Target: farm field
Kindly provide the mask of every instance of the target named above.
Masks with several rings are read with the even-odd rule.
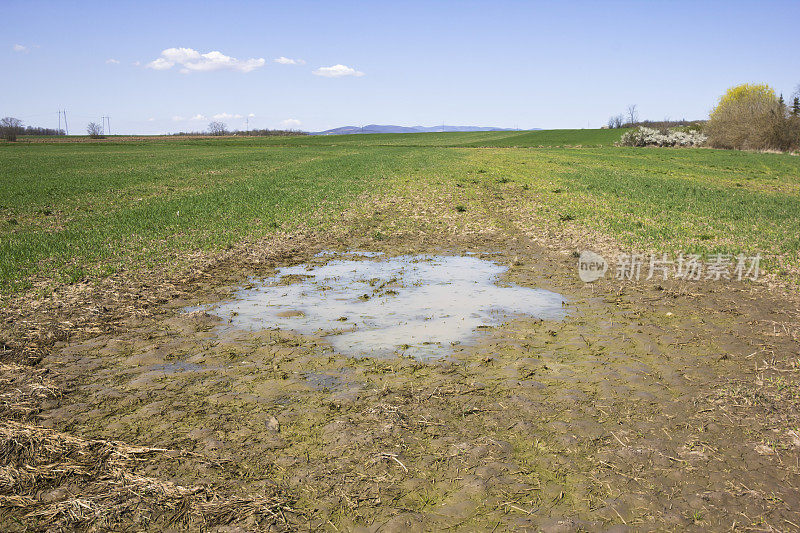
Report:
[[[800,387],[800,231],[800,159],[796,155],[696,149],[614,147],[623,130],[553,130],[543,131],[236,138],[131,137],[77,142],[34,140],[0,145],[0,339],[6,356],[0,452],[12,465],[17,457],[39,458],[40,471],[4,473],[27,498],[14,500],[0,490],[0,525],[7,530],[41,527],[50,522],[71,526],[249,528],[392,531],[429,530],[723,529],[788,530],[800,527]],[[208,307],[282,268],[331,261],[323,252],[344,253],[355,250],[397,256],[470,254],[507,267],[501,282],[559,293],[568,312],[563,321],[519,317],[484,329],[475,341],[452,345],[443,358],[424,362],[408,356],[355,357],[333,350],[325,336],[269,328],[231,331]],[[590,285],[578,280],[577,255],[586,248],[611,259],[622,253],[761,255],[760,281],[617,280],[612,273]],[[133,505],[122,481],[139,483]]]
[[[134,265],[159,264],[178,251],[216,250],[246,239],[267,236],[283,225],[293,227],[313,212],[321,223],[365,192],[385,193],[413,182],[429,187],[458,187],[462,195],[454,202],[469,202],[476,192],[496,189],[510,192],[555,226],[583,226],[614,235],[626,244],[661,251],[680,249],[707,253],[759,250],[770,257],[765,266],[781,276],[797,276],[800,235],[786,230],[800,223],[798,164],[795,156],[702,150],[665,150],[608,147],[586,148],[537,148],[540,142],[552,146],[571,140],[577,145],[600,139],[610,145],[620,134],[611,130],[559,130],[525,133],[491,132],[443,134],[359,135],[253,139],[152,140],[129,142],[39,143],[3,147],[2,253],[0,279],[5,294],[29,285],[38,273],[74,281],[85,275],[105,275]],[[501,146],[510,138],[531,149],[473,150],[464,148]]]

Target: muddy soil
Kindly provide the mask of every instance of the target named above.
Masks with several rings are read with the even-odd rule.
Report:
[[[350,212],[340,221],[347,231],[299,235],[283,253],[268,252],[275,243],[258,243],[269,259],[213,263],[194,282],[165,299],[151,316],[132,318],[108,330],[59,341],[41,362],[63,392],[38,413],[37,424],[87,439],[104,439],[195,454],[204,461],[161,461],[147,473],[174,484],[209,486],[223,492],[257,494],[277,488],[293,496],[294,511],[280,526],[291,529],[388,531],[473,530],[569,531],[580,530],[800,530],[800,420],[798,416],[800,356],[797,301],[757,283],[597,282],[585,285],[577,277],[575,250],[585,247],[608,253],[618,244],[577,227],[544,228],[524,200],[524,191],[508,189],[479,196],[466,212],[451,209],[459,190],[386,198]],[[274,329],[247,331],[226,328],[224,319],[203,311],[184,313],[185,306],[216,303],[230,297],[251,276],[269,277],[279,267],[329,260],[315,255],[324,250],[382,252],[391,257],[405,254],[476,255],[510,266],[502,281],[563,294],[570,312],[562,321],[518,318],[482,331],[474,342],[453,346],[442,359],[421,361],[410,357],[353,357],[335,351],[325,337]],[[240,257],[261,257],[251,246]],[[251,526],[233,519],[230,528]]]

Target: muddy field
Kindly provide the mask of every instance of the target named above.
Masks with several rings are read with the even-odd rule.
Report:
[[[800,353],[797,298],[776,283],[615,281],[610,278],[586,285],[577,278],[576,251],[588,247],[609,256],[622,248],[612,239],[580,229],[546,226],[515,197],[487,192],[466,211],[453,210],[456,189],[438,189],[363,201],[342,216],[334,230],[293,232],[246,244],[216,256],[202,256],[180,276],[113,277],[97,285],[71,286],[43,301],[19,300],[4,311],[6,327],[26,342],[8,342],[3,400],[8,417],[0,450],[5,465],[0,475],[3,529],[63,527],[137,529],[144,527],[233,531],[266,529],[398,531],[431,530],[727,530],[780,531],[800,529],[800,431],[797,378]],[[509,267],[500,282],[563,294],[567,315],[562,319],[517,318],[482,329],[467,342],[446,347],[442,358],[423,361],[407,356],[355,357],[333,350],[329,338],[276,329],[236,330],[210,309],[186,312],[186,308],[229,300],[237,289],[293,264],[324,265],[336,256],[316,254],[353,250],[382,252],[388,257],[410,254],[464,255],[468,253]]]

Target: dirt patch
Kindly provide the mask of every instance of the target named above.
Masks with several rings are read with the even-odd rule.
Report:
[[[121,526],[128,527],[163,529],[178,526],[199,530],[235,522],[262,529],[287,525],[286,515],[293,516],[292,503],[276,491],[265,490],[259,497],[224,498],[207,486],[184,486],[145,475],[148,469],[152,470],[158,459],[165,463],[171,461],[194,464],[194,468],[212,468],[216,466],[196,455],[153,448],[127,446],[121,443],[101,440],[87,440],[38,427],[7,421],[0,426],[0,456],[4,465],[0,468],[0,511],[0,523],[5,531],[49,531],[66,528],[116,529]]]
[[[273,241],[249,244],[220,257],[198,261],[196,270],[180,280],[128,285],[117,299],[126,304],[93,314],[54,335],[39,356],[63,395],[43,402],[34,417],[42,431],[60,431],[82,441],[124,441],[151,448],[176,450],[198,461],[154,461],[146,476],[183,487],[218,487],[231,502],[241,494],[279,494],[296,513],[285,527],[340,530],[523,529],[559,530],[625,528],[794,530],[800,522],[800,450],[797,373],[800,356],[797,302],[749,284],[621,283],[607,279],[587,286],[577,279],[575,251],[590,234],[566,223],[560,228],[540,225],[520,188],[476,192],[463,212],[452,207],[464,203],[461,190],[444,188],[371,201],[345,215],[336,230],[279,236]],[[568,296],[572,311],[562,323],[520,317],[487,330],[476,345],[453,347],[450,358],[424,363],[412,358],[353,358],[337,353],[323,337],[276,330],[219,332],[220,318],[204,312],[181,314],[183,306],[215,302],[228,297],[250,277],[273,275],[276,268],[308,261],[322,250],[364,249],[394,256],[412,253],[491,253],[494,260],[510,266],[504,279],[521,286],[551,290]],[[49,299],[34,312],[31,304],[16,309],[31,340],[48,338]],[[84,301],[96,310],[112,290],[127,286],[117,281],[62,300],[64,316],[73,317]],[[606,237],[594,250],[612,252],[616,243]],[[226,522],[246,526],[248,518],[230,515]]]

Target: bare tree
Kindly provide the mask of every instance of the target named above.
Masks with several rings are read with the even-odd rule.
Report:
[[[214,121],[208,124],[208,130],[211,135],[215,135],[220,136],[227,134],[227,127],[225,123],[217,121]]]
[[[795,89],[792,95],[792,103],[790,107],[790,115],[794,117],[800,117],[800,84],[798,84]]]
[[[624,115],[621,114],[610,117],[608,123],[609,128],[614,129],[621,128],[623,124],[624,120]]]
[[[94,139],[102,138],[103,130],[101,126],[94,122],[90,122],[87,127],[87,132],[90,137]]]
[[[17,135],[22,133],[22,121],[12,117],[6,117],[0,120],[0,138],[13,142],[17,140]]]
[[[638,121],[639,116],[636,103],[628,106],[627,110],[627,114],[628,124],[632,126],[636,124]]]

